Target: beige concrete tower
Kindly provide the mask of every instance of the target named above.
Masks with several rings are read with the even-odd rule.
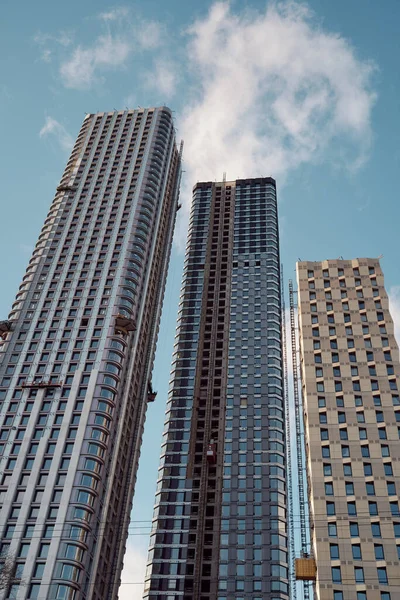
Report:
[[[395,600],[400,598],[400,517],[398,499],[400,484],[400,405],[398,386],[400,371],[399,354],[380,265],[376,258],[297,263],[300,346],[310,511],[313,550],[317,564],[316,600]]]

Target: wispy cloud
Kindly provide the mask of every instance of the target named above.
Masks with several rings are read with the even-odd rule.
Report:
[[[195,22],[188,30],[187,65],[194,81],[186,108],[181,116],[179,131],[185,141],[185,164],[188,188],[199,179],[220,179],[225,170],[229,178],[272,175],[282,182],[289,171],[305,163],[321,161],[328,157],[336,163],[343,158],[346,166],[359,167],[367,157],[371,139],[371,111],[376,97],[370,85],[374,65],[358,58],[351,44],[339,35],[324,30],[306,5],[289,1],[268,4],[263,12],[234,12],[228,2],[215,2],[206,17]]]
[[[34,37],[34,41],[38,44],[42,46],[50,42],[58,44],[62,46],[67,47],[73,43],[73,34],[68,31],[61,31],[54,35],[42,32],[38,32]]]
[[[119,6],[121,7],[116,7],[108,11],[103,12],[98,15],[99,19],[100,19],[106,22],[117,21],[124,18],[128,16],[129,12],[129,8],[125,6]]]
[[[164,100],[170,100],[175,95],[179,79],[178,71],[175,64],[171,61],[163,58],[154,60],[153,69],[145,74],[145,86],[149,89],[159,92],[160,102],[164,102]]]
[[[65,87],[80,90],[86,90],[92,88],[94,84],[103,81],[105,72],[126,67],[129,59],[133,54],[146,50],[153,50],[159,47],[162,37],[161,28],[159,22],[144,20],[137,16],[133,24],[131,21],[129,8],[125,7],[119,7],[97,15],[103,23],[105,32],[98,35],[92,43],[86,46],[78,45],[73,49],[71,54],[62,61],[60,68],[60,76]],[[168,86],[165,78],[163,86]]]
[[[53,118],[47,115],[44,125],[39,133],[40,138],[46,137],[50,135],[54,137],[57,141],[63,150],[68,151],[72,149],[74,141],[73,138],[67,131],[63,125]]]
[[[61,31],[57,34],[53,35],[47,33],[39,32],[35,35],[33,39],[35,43],[39,46],[40,50],[40,59],[44,62],[51,62],[53,55],[53,51],[51,47],[57,46],[59,47],[66,48],[73,43],[73,36],[71,32],[65,31]]]
[[[136,23],[135,30],[135,35],[139,48],[148,50],[158,48],[163,41],[163,31],[161,25],[156,21],[143,20]]]
[[[112,67],[122,67],[132,50],[131,44],[126,40],[109,33],[98,37],[92,46],[85,48],[79,46],[75,48],[71,56],[60,66],[60,74],[65,87],[77,89],[89,89],[98,79],[98,71]]]

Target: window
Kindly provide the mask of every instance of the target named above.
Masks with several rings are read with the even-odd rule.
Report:
[[[372,496],[370,495],[375,495],[375,490],[374,483],[372,482],[368,482],[367,481],[366,486],[367,495]]]
[[[332,474],[332,469],[331,464],[324,464],[323,466],[324,476],[331,476]]]
[[[378,560],[385,560],[384,551],[383,545],[377,544],[374,545],[375,559]]]
[[[343,468],[344,476],[352,476],[352,467],[350,463],[346,463],[348,464],[343,464]]]
[[[379,567],[378,569],[377,567],[378,580],[380,584],[388,584],[388,581],[386,567]]]
[[[393,476],[393,472],[392,465],[391,463],[384,463],[384,471],[386,476]]]
[[[361,548],[360,544],[356,544],[352,545],[352,555],[354,560],[360,560],[362,559]]]
[[[369,463],[365,463],[363,464],[364,474],[366,476],[372,476],[373,474],[372,469],[372,465]]]
[[[350,522],[349,524],[350,534],[351,537],[359,537],[359,532],[358,523],[354,522]]]
[[[368,458],[370,457],[369,446],[367,445],[362,445],[361,448],[362,457],[366,457]]]
[[[337,527],[336,523],[334,523],[330,522],[329,524],[328,522],[328,533],[329,537],[337,537]]]
[[[351,482],[346,482],[345,485],[346,495],[354,495],[354,484]]]
[[[333,494],[333,484],[331,483],[325,483],[325,495],[329,495],[332,496]]]
[[[330,447],[328,446],[322,446],[322,457],[325,458],[330,458]]]
[[[331,570],[332,577],[332,581],[335,583],[341,583],[342,579],[341,578],[341,571],[340,567],[332,567]]]
[[[335,504],[336,503],[327,501],[326,504],[326,512],[327,516],[331,516],[335,515]]]
[[[368,503],[369,507],[369,514],[372,516],[377,516],[378,514],[377,504],[378,503],[369,501]]]
[[[354,567],[354,573],[356,584],[360,583],[364,583],[365,579],[364,578],[364,572],[362,567]]]
[[[340,558],[339,553],[339,548],[338,544],[330,544],[330,556],[331,560],[339,559]]]
[[[378,523],[371,523],[371,526],[372,536],[380,538],[381,536],[381,531],[380,524]]]
[[[388,494],[389,496],[396,495],[396,487],[394,482],[387,482],[387,488]]]
[[[350,453],[349,446],[346,446],[342,445],[341,449],[342,453],[342,457],[345,458],[346,458],[350,457]]]
[[[347,503],[348,511],[348,515],[351,516],[356,516],[357,514],[356,503],[354,502],[349,502]]]
[[[334,591],[333,594],[333,600],[343,600],[343,592],[341,591]]]

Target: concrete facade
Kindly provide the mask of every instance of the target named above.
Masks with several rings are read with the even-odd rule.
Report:
[[[399,353],[379,259],[356,259],[297,263],[300,347],[310,512],[312,528],[312,545],[317,564],[316,600],[396,600],[400,593],[400,516],[398,498],[400,478],[400,402],[398,389],[400,372]]]

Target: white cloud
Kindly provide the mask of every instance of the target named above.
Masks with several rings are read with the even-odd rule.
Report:
[[[128,7],[119,7],[97,15],[105,24],[106,33],[99,35],[92,44],[85,46],[79,45],[75,47],[69,57],[64,60],[60,67],[61,79],[65,87],[80,90],[90,89],[96,83],[102,80],[101,74],[108,70],[124,68],[129,58],[133,53],[145,50],[153,50],[161,44],[161,26],[155,21],[148,21],[137,17],[133,26],[130,21]],[[165,75],[161,81],[166,89],[171,84]],[[113,25],[113,32],[110,26]]]
[[[394,331],[396,340],[400,348],[400,286],[392,286],[389,291],[389,294],[390,312],[394,322]]]
[[[154,61],[154,66],[153,70],[145,75],[145,83],[146,87],[159,93],[160,102],[164,102],[164,100],[170,100],[175,95],[179,79],[176,68],[174,63],[165,59],[158,59]]]
[[[162,29],[159,23],[155,21],[139,21],[136,26],[136,40],[139,46],[143,49],[154,49],[160,46],[163,40]]]
[[[34,36],[34,40],[37,44],[42,46],[50,42],[59,44],[60,45],[66,47],[72,44],[73,40],[73,37],[71,33],[67,31],[60,31],[59,33],[54,35],[46,33],[39,32]]]
[[[128,542],[124,559],[124,568],[121,577],[121,584],[118,595],[119,600],[142,600],[145,574],[147,557],[147,549],[136,547],[133,542]]]
[[[132,47],[128,41],[117,36],[107,33],[107,34],[99,36],[91,47],[83,48],[79,46],[75,48],[71,57],[60,66],[60,73],[65,87],[77,89],[89,89],[98,79],[96,71],[113,67],[122,67],[132,50]]]
[[[130,10],[126,7],[122,6],[123,7],[116,7],[108,11],[99,14],[99,18],[104,21],[106,22],[115,21],[122,19],[128,16]]]
[[[53,35],[41,32],[39,32],[35,35],[33,39],[36,44],[41,48],[40,60],[47,63],[51,62],[53,55],[53,50],[48,46],[57,46],[61,47],[66,48],[71,45],[73,41],[73,37],[71,33],[66,31],[61,31],[57,34]]]
[[[41,57],[41,61],[42,60],[45,62],[51,62],[52,56],[52,52],[50,49],[46,48],[42,51]]]
[[[68,133],[64,126],[52,117],[47,116],[45,123],[41,130],[40,129],[39,135],[41,138],[45,137],[49,135],[53,135],[56,139],[63,150],[68,151],[72,149],[74,141],[72,136]]]
[[[206,17],[195,22],[188,30],[187,67],[195,81],[186,108],[181,116],[179,132],[185,141],[185,163],[187,187],[183,196],[190,197],[190,188],[196,180],[220,180],[224,171],[229,178],[272,175],[282,182],[289,171],[306,162],[316,162],[328,157],[335,162],[341,158],[346,165],[359,166],[366,158],[371,139],[370,118],[375,95],[371,88],[371,78],[374,68],[369,62],[358,59],[351,45],[344,38],[322,29],[306,5],[288,1],[268,4],[263,12],[234,12],[228,2],[215,2]],[[182,226],[182,236],[187,226]]]

